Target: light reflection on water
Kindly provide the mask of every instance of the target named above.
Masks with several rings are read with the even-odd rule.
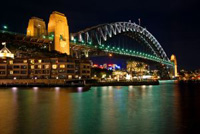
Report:
[[[200,102],[199,98],[200,92],[199,87],[193,86],[182,86],[172,83],[162,83],[158,86],[116,86],[93,87],[89,90],[89,88],[78,87],[76,88],[64,88],[60,87],[44,88],[37,87],[29,88],[19,88],[15,87],[11,88],[4,88],[0,89],[0,134],[19,134],[23,133],[30,134],[55,134],[78,133],[85,134],[96,133],[109,133],[107,134],[117,133],[155,134],[190,133],[194,130],[197,130],[200,123]]]

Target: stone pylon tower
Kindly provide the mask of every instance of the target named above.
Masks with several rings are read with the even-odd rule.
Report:
[[[46,27],[46,25],[44,21],[42,21],[44,20],[36,17],[32,17],[29,21],[27,31],[27,36],[42,37],[42,36],[47,34]]]
[[[63,14],[56,11],[54,11],[50,16],[48,26],[48,34],[49,36],[53,36],[54,38],[54,44],[53,49],[62,53],[67,53],[65,54],[70,55],[69,38],[69,28],[66,16]]]
[[[173,71],[173,76],[176,77],[178,77],[177,66],[177,62],[176,57],[173,53],[171,56],[171,63],[172,61],[174,63],[174,67],[172,73]]]

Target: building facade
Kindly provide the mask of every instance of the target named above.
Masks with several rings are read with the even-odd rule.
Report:
[[[11,59],[0,59],[0,79],[88,79],[90,78],[91,70],[91,64],[89,60],[87,60],[75,59],[70,57],[68,58],[37,58],[25,59],[21,58]]]

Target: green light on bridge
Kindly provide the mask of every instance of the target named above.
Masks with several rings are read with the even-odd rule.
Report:
[[[7,30],[8,28],[5,24],[3,27],[4,30]]]

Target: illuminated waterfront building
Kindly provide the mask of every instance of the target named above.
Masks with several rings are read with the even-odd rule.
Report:
[[[28,59],[24,58],[8,59],[0,59],[0,78],[15,79],[15,78],[20,79],[78,79],[82,78],[85,79],[90,78],[91,68],[91,63],[87,60],[74,59],[74,58],[69,57],[67,58],[32,58]]]
[[[115,71],[116,70],[120,70],[121,68],[119,65],[115,64],[110,64],[104,63],[103,65],[93,64],[92,68],[93,67],[94,68],[98,68],[111,70]]]
[[[133,76],[146,74],[146,73],[150,72],[149,71],[148,67],[149,69],[148,65],[142,62],[128,61],[127,64],[127,72]]]

